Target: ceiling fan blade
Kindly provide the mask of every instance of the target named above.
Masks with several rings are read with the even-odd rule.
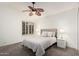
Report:
[[[30,6],[27,7],[33,11],[35,11],[35,8]]]
[[[31,12],[31,10],[24,10],[21,12]]]
[[[39,16],[41,16],[41,13],[36,11],[35,14]]]
[[[37,8],[35,9],[41,12],[44,12],[44,9],[40,8]]]

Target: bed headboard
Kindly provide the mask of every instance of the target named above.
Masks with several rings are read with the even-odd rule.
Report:
[[[41,34],[44,32],[55,32],[55,36],[57,39],[57,29],[53,28],[55,29],[41,29]]]

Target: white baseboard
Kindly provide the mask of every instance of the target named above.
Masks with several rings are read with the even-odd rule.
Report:
[[[23,41],[17,41],[15,42],[10,42],[12,43],[8,42],[4,42],[0,43],[0,47],[9,45],[21,42]]]

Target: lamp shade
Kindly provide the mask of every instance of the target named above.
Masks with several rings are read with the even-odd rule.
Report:
[[[59,31],[60,33],[64,33],[64,29],[60,29]]]

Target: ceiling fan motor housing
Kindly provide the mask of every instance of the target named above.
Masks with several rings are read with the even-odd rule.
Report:
[[[32,4],[35,4],[35,2],[32,2]]]

